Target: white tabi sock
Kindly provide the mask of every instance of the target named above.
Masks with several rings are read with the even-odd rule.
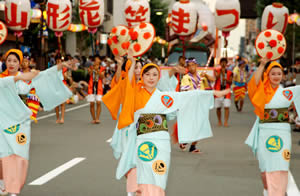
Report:
[[[268,192],[265,188],[263,194],[264,196],[268,196]]]
[[[1,195],[6,195],[9,193],[5,192],[5,190],[4,181],[2,180],[0,180],[0,195],[3,196]]]
[[[128,192],[128,196],[135,196],[135,193],[133,192]]]
[[[10,196],[17,196],[17,194],[11,193]]]

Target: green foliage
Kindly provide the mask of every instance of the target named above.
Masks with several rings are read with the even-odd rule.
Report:
[[[152,0],[148,3],[150,4],[151,12],[151,22],[154,26],[156,31],[156,36],[161,36],[159,37],[165,38],[166,23],[166,19],[168,15],[168,3],[161,2],[163,1],[161,0]],[[157,43],[154,43],[151,49],[150,56],[155,56],[153,57],[161,58],[161,47],[165,47]],[[156,15],[156,12],[159,11],[163,13],[162,15]]]
[[[156,35],[161,37],[164,38],[165,36],[165,31],[166,19],[168,15],[168,3],[163,3],[162,0],[152,0],[148,3],[150,4],[151,12],[151,22],[154,26],[156,30]],[[159,11],[163,13],[163,15],[156,15],[156,12]]]

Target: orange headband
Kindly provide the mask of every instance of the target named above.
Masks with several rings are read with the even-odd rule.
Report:
[[[17,49],[10,49],[10,50],[6,52],[5,57],[6,60],[7,58],[8,57],[10,53],[15,53],[19,56],[20,60],[20,65],[22,63],[23,59],[23,54],[21,50]]]
[[[283,68],[278,62],[274,61],[268,66],[268,67],[266,71],[265,72],[266,75],[268,76],[269,73],[273,67],[277,66],[281,68],[282,71],[283,69]]]
[[[151,63],[149,63],[144,66],[143,67],[140,74],[142,77],[144,70],[148,67],[152,66],[155,67],[158,71],[160,75],[160,69],[158,65]]]

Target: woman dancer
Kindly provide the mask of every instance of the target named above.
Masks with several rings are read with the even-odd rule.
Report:
[[[279,86],[283,76],[283,69],[281,65],[273,60],[270,64],[267,58],[263,58],[258,68],[248,85],[249,97],[255,109],[255,114],[257,115],[257,119],[246,142],[251,147],[259,162],[259,165],[261,172],[262,181],[264,185],[264,195],[273,196],[285,196],[287,188],[289,166],[291,151],[291,128],[289,122],[289,116],[288,109],[293,101],[298,112],[300,111],[300,86],[285,88]]]
[[[9,104],[7,105],[1,102],[0,106],[1,108],[1,119],[5,119],[4,124],[6,126],[1,125],[0,138],[0,177],[3,178],[4,184],[5,187],[2,187],[3,192],[7,192],[11,194],[11,196],[15,196],[19,194],[25,182],[27,174],[29,154],[30,136],[30,126],[31,122],[30,119],[31,112],[27,111],[30,115],[26,115],[26,112],[16,120],[16,116],[21,115],[17,112],[24,109],[24,105],[20,104]],[[23,81],[19,81],[14,85],[6,86],[6,88],[1,88],[1,95],[3,91],[12,91],[18,94],[28,94],[32,88],[36,88],[36,93],[44,107],[45,111],[49,111],[66,100],[72,94],[63,83],[61,70],[64,65],[70,66],[66,64],[60,64],[40,73],[36,71],[24,74],[25,76],[29,74],[35,74],[35,77],[30,84]],[[21,63],[23,59],[23,55],[21,51],[16,49],[11,49],[6,54],[6,60],[7,70],[0,75],[0,78],[5,79],[9,79],[13,76],[22,78],[22,73],[18,72]],[[12,99],[16,102],[20,97]],[[13,96],[8,94],[9,98]]]
[[[165,195],[164,191],[166,184],[170,162],[170,137],[167,131],[167,115],[176,112],[178,117],[179,141],[184,143],[188,143],[199,140],[204,138],[211,137],[211,130],[208,119],[208,114],[209,110],[213,105],[213,95],[222,96],[228,93],[227,91],[219,92],[221,91],[195,91],[180,93],[173,92],[163,93],[156,89],[157,84],[160,76],[160,70],[158,66],[154,64],[148,64],[143,67],[141,71],[141,80],[136,84],[134,73],[135,60],[133,60],[128,76],[125,80],[126,84],[125,97],[118,123],[118,130],[127,127],[127,135],[128,140],[123,150],[117,171],[117,178],[121,178],[131,169],[136,166],[137,170],[138,194],[145,195]],[[199,113],[203,115],[201,119]],[[194,120],[196,116],[197,120]]]

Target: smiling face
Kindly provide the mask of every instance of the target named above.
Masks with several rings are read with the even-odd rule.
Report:
[[[140,78],[140,73],[142,68],[142,64],[139,62],[137,62],[135,66],[135,70],[134,71],[136,80],[139,80]]]
[[[159,71],[154,67],[149,70],[143,73],[142,78],[143,76],[144,85],[146,88],[147,89],[154,89],[156,86],[159,80]]]
[[[16,55],[14,54],[9,54],[6,60],[6,64],[8,71],[9,75],[16,75],[16,74],[18,71],[20,67],[20,62]]]
[[[275,67],[271,69],[269,73],[269,77],[271,85],[274,86],[278,86],[280,83],[282,79],[283,75],[283,70],[282,72],[281,68],[277,67]]]

